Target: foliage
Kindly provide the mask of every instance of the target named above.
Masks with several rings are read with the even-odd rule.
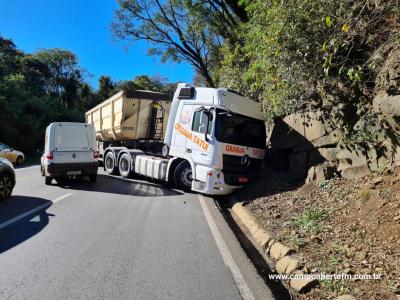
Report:
[[[300,227],[303,232],[316,234],[317,233],[321,230],[321,221],[326,218],[326,213],[324,212],[318,212],[312,209],[307,209],[302,215],[298,216],[295,220],[295,224]]]
[[[165,1],[153,0],[149,1],[139,0],[118,0],[119,8],[116,14],[116,20],[111,27],[116,37],[126,40],[147,40],[152,46],[148,54],[160,56],[162,62],[169,61],[177,62],[184,61],[192,65],[195,69],[204,79],[208,86],[215,86],[217,80],[212,73],[219,64],[221,57],[220,48],[225,39],[236,43],[236,29],[240,23],[248,20],[247,13],[242,5],[237,0],[169,0]]]
[[[223,58],[222,65],[218,67],[220,84],[237,90],[263,103],[269,119],[278,116],[284,116],[311,103],[315,105],[336,105],[340,103],[347,103],[357,107],[371,100],[379,65],[374,58],[377,49],[399,36],[398,0],[379,0],[375,1],[361,0],[344,1],[340,0],[325,1],[321,0],[256,0],[254,1],[245,1],[249,17],[249,21],[241,25],[237,33],[240,43],[226,42],[221,49]]]
[[[58,49],[44,49],[32,54],[26,54],[19,50],[11,40],[0,37],[0,141],[13,147],[24,151],[28,154],[32,154],[43,145],[45,128],[52,122],[61,121],[84,121],[84,112],[101,102],[122,89],[146,89],[169,92],[173,89],[173,85],[168,83],[162,78],[158,77],[138,76],[134,80],[114,83],[110,77],[102,76],[99,80],[99,91],[95,92],[83,79],[85,71],[79,66],[77,57],[69,51]]]

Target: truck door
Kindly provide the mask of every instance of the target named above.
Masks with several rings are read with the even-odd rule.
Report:
[[[190,130],[192,134],[192,138],[187,140],[186,147],[188,151],[192,153],[193,161],[197,163],[206,165],[211,163],[212,145],[213,118],[213,114],[207,113],[202,106],[194,105],[193,107],[191,123]]]
[[[191,151],[187,149],[187,141],[192,138],[192,134],[190,129],[192,118],[193,109],[193,105],[184,104],[178,112],[178,116],[177,120],[174,125],[174,128],[172,140],[171,149],[182,157],[189,152]]]

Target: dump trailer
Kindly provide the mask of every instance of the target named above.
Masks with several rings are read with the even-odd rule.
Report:
[[[116,94],[87,112],[86,113],[86,122],[94,125],[96,132],[96,139],[98,143],[99,155],[100,162],[103,161],[104,152],[107,147],[111,145],[119,147],[125,147],[160,152],[163,145],[163,140],[171,105],[171,97],[164,93],[138,90],[140,91],[122,91]]]
[[[87,122],[94,124],[101,154],[103,158],[105,171],[109,174],[118,174],[123,177],[140,176],[167,183],[186,191],[190,190],[211,195],[221,195],[228,194],[250,182],[260,172],[265,154],[266,142],[266,131],[264,117],[260,104],[227,89],[196,87],[186,83],[179,83],[171,102],[167,94],[138,91],[129,93],[120,92],[86,113]]]

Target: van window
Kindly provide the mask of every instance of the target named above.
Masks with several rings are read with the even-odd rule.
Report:
[[[79,131],[79,128],[69,128],[66,126],[56,128],[56,140],[55,142],[57,150],[89,150],[91,147],[91,140],[88,134],[88,130],[81,128]]]

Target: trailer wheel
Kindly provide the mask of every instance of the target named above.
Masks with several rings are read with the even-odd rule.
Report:
[[[113,152],[111,151],[107,153],[104,160],[104,164],[105,170],[107,174],[112,175],[116,174],[117,169],[116,166],[115,156]]]
[[[119,160],[119,169],[120,175],[124,178],[128,178],[132,176],[133,174],[131,159],[130,155],[126,153],[123,153]]]
[[[182,190],[187,192],[191,190],[193,177],[192,176],[193,172],[190,164],[188,161],[184,161],[179,164],[175,170],[174,175],[174,181],[178,188],[182,189]]]

